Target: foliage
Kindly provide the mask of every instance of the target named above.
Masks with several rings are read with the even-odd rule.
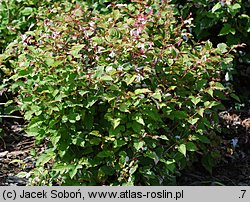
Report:
[[[17,102],[28,123],[27,134],[35,136],[37,143],[48,140],[48,147],[38,158],[35,169],[26,175],[31,177],[31,184],[48,185],[58,184],[73,185],[169,185],[174,183],[174,178],[181,170],[194,161],[201,159],[203,165],[209,172],[220,157],[220,140],[211,129],[216,129],[218,122],[217,109],[222,108],[221,101],[232,91],[220,83],[220,74],[231,65],[232,58],[226,44],[220,43],[215,49],[210,41],[195,43],[192,39],[192,35],[187,31],[191,23],[188,19],[178,26],[170,5],[166,3],[142,4],[138,3],[109,5],[107,12],[89,9],[86,5],[81,7],[78,3],[72,11],[65,11],[59,7],[52,10],[44,10],[43,16],[53,16],[46,19],[38,20],[36,30],[25,32],[20,39],[10,44],[1,59],[9,62],[14,70],[9,80],[12,91],[18,93]]]
[[[179,9],[179,13],[185,18],[191,13],[194,18],[194,25],[193,31],[199,40],[200,39],[209,38],[226,39],[227,44],[232,44],[245,43],[249,45],[250,43],[248,35],[250,31],[250,17],[248,12],[250,5],[248,0],[239,0],[233,1],[229,0],[221,1],[214,0],[192,1],[186,2],[177,1],[179,2],[173,0],[172,3],[176,3]]]
[[[237,49],[237,54],[235,54],[234,67],[224,73],[224,79],[228,86],[233,84],[243,102],[249,104],[250,94],[248,90],[248,81],[250,78],[249,70],[250,56],[250,40],[249,36],[250,28],[250,17],[249,13],[250,7],[250,0],[220,0],[222,1],[214,0],[208,0],[180,1],[172,0],[171,3],[175,4],[176,15],[181,15],[184,19],[190,14],[193,18],[193,27],[189,31],[194,34],[196,38],[195,40],[199,40],[210,39],[214,45],[224,42],[228,45],[245,44],[244,48],[240,45]]]
[[[0,3],[0,51],[2,52],[8,44],[14,40],[19,35],[29,30],[33,30],[35,27],[37,18],[41,17],[40,12],[44,9],[53,9],[54,6],[57,7],[59,6],[64,9],[70,9],[72,4],[71,5],[68,1],[56,0],[1,0]],[[50,17],[52,13],[51,12]],[[75,1],[70,1],[73,2]]]
[[[21,35],[27,31],[35,30],[36,24],[37,19],[44,19],[42,10],[47,9],[54,10],[52,9],[60,5],[61,9],[70,10],[74,5],[75,1],[49,0],[0,0],[0,53],[4,52],[6,47],[17,38]],[[14,118],[17,116],[13,116],[13,113],[18,110],[12,100],[13,96],[12,94],[7,92],[8,85],[4,81],[11,74],[13,70],[10,65],[8,61],[3,61],[3,58],[0,58],[0,114],[0,125],[3,124],[3,119],[10,118]],[[4,135],[4,131],[1,127],[0,134]],[[45,16],[47,17],[54,16],[52,11],[49,16]]]

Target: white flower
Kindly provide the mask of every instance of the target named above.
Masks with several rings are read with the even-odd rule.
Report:
[[[127,155],[125,158],[125,162],[126,164],[129,160],[129,157]]]
[[[238,138],[236,137],[232,139],[231,142],[231,143],[233,146],[235,148],[238,142]]]
[[[21,36],[23,43],[28,37],[26,34],[24,34],[22,35]]]
[[[156,166],[159,161],[159,158],[155,152],[153,152],[154,156],[155,156],[154,161],[154,162]]]
[[[101,53],[101,51],[105,49],[104,47],[100,46],[98,46],[97,49],[97,53]]]
[[[137,81],[135,82],[140,82],[143,78],[140,74],[138,75],[137,76],[135,80]]]
[[[89,21],[89,24],[92,28],[95,24],[95,22],[91,21],[90,23]]]
[[[123,166],[124,167],[129,160],[129,158],[130,157],[126,156],[125,159]]]
[[[112,58],[116,56],[114,55],[116,55],[114,51],[113,51],[108,55]]]
[[[120,65],[117,69],[118,71],[122,71],[123,69],[122,65],[121,67]]]
[[[112,69],[112,66],[107,66],[106,68],[106,72],[112,71],[113,67]]]

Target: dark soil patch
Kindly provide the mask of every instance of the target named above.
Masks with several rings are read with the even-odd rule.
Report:
[[[21,125],[17,122],[4,122],[3,127],[5,132],[4,136],[0,138],[0,186],[13,185],[26,185],[28,181],[27,179],[21,178],[16,177],[15,175],[20,172],[23,171],[27,172],[34,168],[35,162],[34,158],[30,154],[31,149],[34,148],[34,138],[27,136],[22,130],[24,125]],[[41,148],[36,148],[39,149]]]

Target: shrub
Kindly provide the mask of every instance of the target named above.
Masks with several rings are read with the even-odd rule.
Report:
[[[220,84],[220,73],[230,65],[232,58],[225,43],[219,44],[215,49],[210,41],[195,44],[187,30],[191,20],[183,21],[182,25],[176,25],[176,20],[173,15],[172,7],[166,3],[149,3],[145,4],[133,3],[128,5],[112,4],[106,13],[93,12],[86,6],[82,7],[78,5],[68,13],[60,9],[54,10],[55,14],[52,18],[39,21],[36,30],[27,32],[20,39],[10,45],[3,57],[10,62],[15,72],[9,80],[12,84],[11,89],[18,93],[17,102],[28,123],[27,133],[35,137],[38,144],[44,140],[48,141],[47,148],[39,157],[36,163],[37,168],[27,174],[31,179],[31,184],[46,185],[58,184],[69,185],[165,185],[174,184],[174,178],[181,170],[194,161],[201,159],[203,165],[210,171],[220,157],[219,147],[220,141],[211,129],[217,128],[218,120],[217,109],[222,108],[221,101],[232,91]]]

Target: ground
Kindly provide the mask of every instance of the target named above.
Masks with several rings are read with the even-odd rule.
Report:
[[[212,174],[210,174],[198,163],[194,164],[191,168],[183,172],[181,176],[177,178],[177,185],[210,186],[226,185],[229,186],[250,186],[250,166],[249,168],[250,160],[250,111],[243,110],[241,111],[225,111],[220,113],[221,120],[221,124],[225,138],[226,146],[231,144],[233,149],[229,149],[224,160],[215,167]],[[34,146],[34,138],[28,136],[22,131],[24,125],[17,121],[7,120],[3,124],[5,134],[2,138],[0,135],[0,186],[16,185],[27,186],[27,179],[19,178],[15,176],[18,172],[31,170],[35,165],[35,160],[31,157],[30,152]],[[38,152],[43,150],[44,145],[38,146],[35,147]]]

